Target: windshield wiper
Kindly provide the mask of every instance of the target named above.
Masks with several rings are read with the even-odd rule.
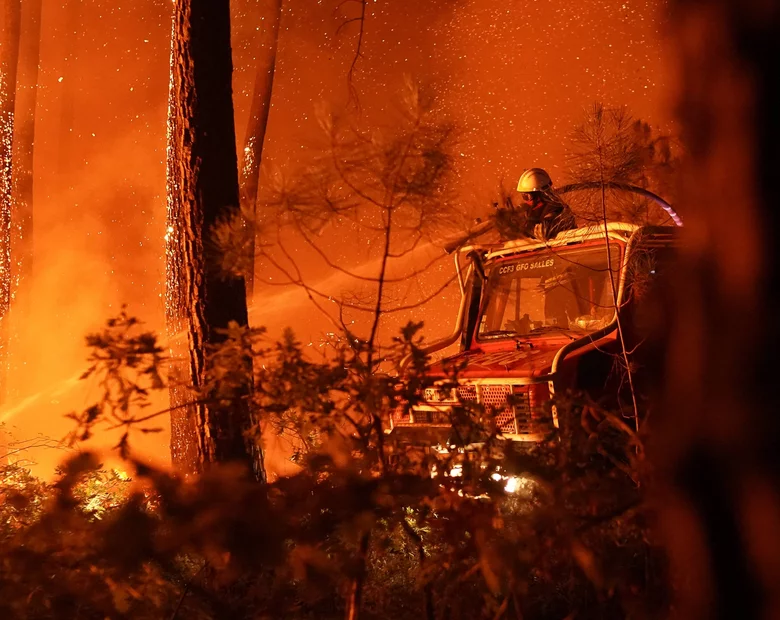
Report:
[[[496,339],[504,337],[507,338],[513,338],[516,344],[516,347],[519,349],[521,345],[526,345],[533,349],[534,347],[533,343],[528,339],[526,334],[521,334],[512,330],[494,330],[492,331],[486,332],[479,334],[479,337],[485,339]]]
[[[550,325],[548,326],[543,326],[532,329],[529,333],[540,333],[552,331],[572,332],[571,328],[554,325]],[[564,334],[572,340],[576,340],[576,338],[569,333]]]
[[[478,335],[483,338],[494,338],[508,336],[521,336],[518,332],[511,330],[491,330],[493,331],[483,332]]]

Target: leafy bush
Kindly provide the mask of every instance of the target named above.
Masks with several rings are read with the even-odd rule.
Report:
[[[103,470],[90,454],[81,454],[65,463],[55,484],[43,484],[18,467],[4,467],[0,497],[0,618],[323,618],[420,618],[644,618],[662,614],[668,605],[665,559],[650,537],[652,514],[642,494],[650,479],[639,438],[618,418],[577,394],[557,402],[562,428],[554,441],[521,451],[503,439],[489,413],[474,405],[454,409],[452,449],[445,453],[403,442],[386,432],[389,415],[398,408],[411,407],[428,384],[418,325],[408,325],[381,356],[358,339],[346,339],[325,359],[313,363],[289,332],[280,343],[267,343],[263,331],[230,327],[224,344],[210,352],[220,360],[199,397],[227,400],[246,397],[231,388],[234,369],[249,355],[254,359],[255,387],[251,406],[264,432],[282,432],[294,438],[300,473],[265,484],[256,483],[247,472],[227,464],[187,480],[132,458],[132,434],[154,423],[155,415],[140,412],[151,390],[164,387],[156,368],[164,362],[154,336],[140,332],[138,323],[123,314],[88,341],[93,349],[90,373],[104,378],[102,400],[76,416],[76,439],[89,435],[97,424],[119,425],[127,429],[120,446],[134,479]],[[401,369],[391,361],[405,357],[412,361]],[[510,475],[517,490],[510,494],[505,486]]]

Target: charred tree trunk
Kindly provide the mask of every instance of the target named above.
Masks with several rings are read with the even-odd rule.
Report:
[[[263,22],[265,26],[262,35],[257,70],[243,151],[240,174],[241,206],[244,213],[249,214],[252,226],[256,220],[256,205],[260,170],[264,142],[270,110],[278,46],[279,28],[282,11],[282,0],[268,0],[268,5]],[[254,234],[253,234],[251,270],[247,275],[247,294],[250,299],[253,293],[254,275]]]
[[[691,159],[683,177],[687,240],[682,253],[672,326],[669,335],[670,350],[663,422],[656,435],[665,479],[670,484],[663,505],[681,596],[678,606],[679,618],[780,618],[780,416],[780,396],[774,370],[780,335],[780,245],[775,238],[780,227],[780,188],[775,177],[780,166],[780,92],[777,86],[780,54],[780,13],[777,4],[751,0],[677,0],[675,20],[681,60],[682,97],[680,106]]]
[[[18,59],[20,38],[21,0],[4,0],[0,30],[0,403],[5,396],[9,338],[8,317],[11,302],[13,286],[11,233],[13,206],[13,158],[14,124]]]
[[[174,464],[188,473],[217,462],[240,461],[252,466],[259,478],[263,475],[261,453],[250,448],[242,433],[251,425],[245,399],[238,405],[225,406],[203,394],[209,361],[206,351],[208,345],[219,341],[223,337],[216,332],[233,321],[247,326],[245,279],[224,276],[215,268],[219,261],[209,237],[214,225],[239,205],[238,177],[232,94],[232,71],[229,0],[176,0],[174,8],[171,62],[171,83],[168,124],[167,315],[169,330],[174,337],[181,331],[187,332],[188,381],[206,402],[174,410],[171,421],[172,430],[171,447]],[[189,390],[173,387],[172,406],[182,405],[191,395]],[[251,360],[247,360],[246,394],[251,390]]]
[[[34,150],[38,75],[39,67],[42,0],[25,0],[22,16],[22,31],[18,74],[16,130],[14,149],[14,227],[15,261],[19,268],[19,278],[22,284],[31,276],[33,265],[33,226]],[[25,298],[23,289],[20,295]]]

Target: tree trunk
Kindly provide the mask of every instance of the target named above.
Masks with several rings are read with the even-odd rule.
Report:
[[[224,277],[215,267],[218,261],[209,236],[214,225],[239,205],[238,177],[231,80],[232,76],[229,0],[176,0],[174,6],[168,127],[167,314],[169,333],[174,336],[184,330],[187,334],[188,382],[198,391],[203,389],[209,361],[205,354],[207,346],[224,338],[216,331],[234,321],[243,326],[247,325],[245,279]],[[252,466],[258,476],[262,476],[261,452],[254,453],[242,435],[250,424],[249,409],[245,406],[226,406],[213,402],[185,407],[172,412],[171,448],[174,464],[188,473],[217,462],[240,461]],[[181,405],[190,395],[188,390],[172,388],[172,406]],[[251,364],[249,360],[246,391],[251,390]]]
[[[282,0],[268,0],[268,6],[264,14],[264,28],[261,39],[257,70],[243,151],[240,175],[241,205],[243,212],[251,215],[250,222],[254,225],[256,218],[256,206],[260,168],[262,161],[262,154],[270,109],[278,46],[279,28],[282,12]],[[247,295],[251,299],[253,293],[254,275],[254,241],[252,247],[251,271],[247,275]]]
[[[14,223],[14,260],[19,269],[18,277],[22,286],[32,276],[33,260],[33,198],[34,176],[34,150],[40,41],[42,0],[26,0],[22,16],[22,31],[18,74],[16,130],[14,149]],[[25,290],[19,292],[25,299]]]
[[[13,207],[13,151],[15,100],[20,34],[21,10],[21,0],[3,0],[2,22],[0,22],[0,402],[4,401],[5,395],[9,341],[8,316],[12,295],[13,282],[12,263],[11,230]]]
[[[780,340],[780,246],[775,238],[780,227],[780,186],[775,179],[780,165],[780,90],[777,86],[780,51],[780,13],[776,4],[753,0],[678,0],[674,19],[681,62],[682,96],[680,106],[691,159],[684,174],[685,236],[669,336],[666,399],[656,437],[667,492],[662,505],[678,580],[679,618],[780,618],[780,450],[780,393],[773,368]]]

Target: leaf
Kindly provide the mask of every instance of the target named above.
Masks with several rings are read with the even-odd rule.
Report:
[[[99,470],[101,468],[101,464],[96,455],[91,452],[82,452],[67,460],[62,467],[62,472],[65,477],[79,477],[88,472]]]
[[[111,592],[114,608],[121,614],[126,614],[130,609],[130,595],[122,585],[114,582],[114,581],[106,577],[106,582]]]
[[[25,494],[18,492],[8,494],[5,500],[9,506],[18,511],[24,510],[30,503],[30,499]]]
[[[602,589],[604,584],[603,576],[597,564],[595,556],[590,550],[577,540],[573,540],[571,547],[572,555],[575,561],[590,582],[598,589]]]

